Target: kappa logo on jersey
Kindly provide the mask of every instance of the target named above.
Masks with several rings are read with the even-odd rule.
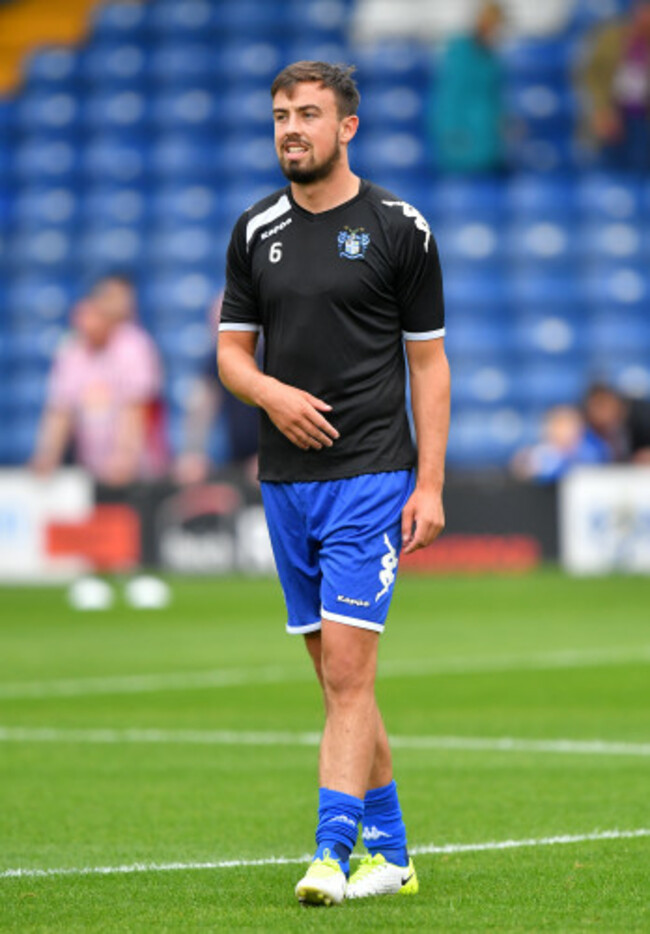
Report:
[[[426,252],[428,252],[428,248],[431,235],[431,231],[428,223],[421,213],[411,205],[403,201],[391,201],[383,200],[382,204],[392,207],[401,207],[405,216],[414,220],[417,229],[424,233],[425,237],[424,246]]]
[[[286,227],[292,223],[292,218],[288,218],[277,224],[268,230],[264,231],[260,234],[260,240],[264,240],[271,236],[272,236],[286,228]]]
[[[339,256],[351,260],[364,259],[367,248],[370,242],[370,235],[362,228],[352,229],[346,226],[338,235],[337,240],[339,248]]]
[[[379,573],[379,579],[383,589],[376,594],[376,602],[388,592],[395,579],[395,573],[398,563],[398,559],[396,551],[391,542],[387,534],[384,534],[384,541],[388,550],[381,559],[382,569]]]

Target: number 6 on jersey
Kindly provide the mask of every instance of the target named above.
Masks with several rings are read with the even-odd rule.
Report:
[[[281,260],[282,256],[282,242],[277,241],[271,244],[269,252],[269,260],[273,263],[277,263]]]

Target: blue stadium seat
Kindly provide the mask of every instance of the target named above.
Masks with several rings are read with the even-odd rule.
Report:
[[[483,466],[502,465],[507,462],[517,449],[527,440],[526,421],[514,408],[499,408],[488,416],[484,411],[469,408],[454,411],[450,432],[448,452],[448,462],[455,467],[476,469]]]
[[[216,154],[220,146],[218,139],[207,137],[202,139],[195,134],[183,133],[172,133],[159,136],[152,146],[149,162],[149,167],[153,172],[157,182],[161,184],[189,182],[199,184],[212,181],[216,173]]]
[[[116,43],[131,42],[144,39],[148,28],[147,21],[149,13],[148,5],[134,0],[120,0],[120,2],[109,3],[100,5],[96,10],[93,17],[93,27],[94,35],[103,40],[107,41],[111,40]]]
[[[425,145],[417,133],[405,132],[378,133],[361,131],[355,146],[355,163],[361,166],[364,173],[371,175],[373,170],[397,173],[401,171],[407,176],[413,173],[426,170],[428,159]]]
[[[77,246],[77,255],[84,268],[90,270],[97,270],[111,268],[132,268],[139,264],[143,256],[145,240],[142,230],[132,226],[112,226],[107,223],[94,225],[84,230]]]
[[[504,192],[503,185],[499,180],[493,179],[484,180],[467,178],[441,178],[432,188],[432,208],[437,216],[456,222],[460,219],[469,218],[473,220],[482,219],[489,223],[496,223],[502,218],[504,203]]]
[[[242,38],[244,39],[232,39],[220,49],[220,53],[214,60],[217,73],[222,80],[232,83],[232,89],[236,90],[241,86],[243,91],[249,82],[255,83],[267,93],[272,80],[283,65],[289,62],[284,60],[279,44],[268,41]]]
[[[287,4],[276,0],[237,0],[237,2],[226,2],[214,6],[214,25],[220,35],[250,40],[259,39],[266,41],[273,37],[282,38],[292,30],[292,20]]]
[[[145,5],[145,19],[146,27],[153,31],[155,35],[170,35],[189,38],[195,37],[200,38],[213,29],[219,13],[219,8],[208,0],[183,0],[182,4],[174,0],[158,0],[158,2]]]
[[[576,248],[584,261],[600,266],[604,263],[628,263],[637,264],[650,257],[650,240],[643,224],[625,221],[601,221],[593,220],[581,226],[576,237]]]
[[[89,85],[100,85],[102,89],[115,91],[121,89],[138,90],[147,77],[147,56],[146,47],[133,41],[116,43],[104,41],[91,44],[81,56],[79,68],[81,76]]]
[[[158,346],[167,359],[186,368],[188,364],[195,370],[196,363],[202,361],[215,343],[215,338],[211,333],[207,320],[203,320],[169,326],[158,326],[153,332]]]
[[[407,85],[395,85],[385,88],[372,88],[364,93],[363,114],[364,126],[372,127],[376,124],[378,129],[403,130],[411,132],[418,131],[424,136],[424,113],[425,103],[422,95]]]
[[[110,182],[123,186],[143,184],[149,173],[150,167],[148,145],[144,137],[132,136],[124,136],[116,134],[102,134],[94,137],[85,147],[83,155],[83,169],[87,179],[106,184]]]
[[[500,56],[508,78],[520,81],[528,79],[533,81],[546,80],[557,74],[565,74],[568,80],[569,69],[572,62],[573,44],[562,35],[556,37],[509,40],[500,48]]]
[[[76,190],[65,186],[24,185],[15,198],[13,214],[17,229],[39,229],[43,226],[69,228],[76,224],[79,218],[82,199]]]
[[[195,85],[178,90],[174,88],[157,92],[151,99],[151,122],[157,131],[170,132],[189,130],[205,134],[219,119],[220,102],[210,87]]]
[[[55,227],[22,232],[13,237],[8,250],[8,256],[13,270],[32,270],[36,273],[48,274],[76,267],[77,257],[74,240],[68,231]]]
[[[220,55],[215,54],[215,48],[202,37],[199,41],[179,41],[170,36],[169,40],[156,46],[151,53],[148,64],[148,76],[155,83],[162,86],[180,87],[191,86],[198,83],[204,86],[214,79],[218,72]]]
[[[223,140],[222,148],[216,148],[214,154],[216,164],[224,177],[239,177],[243,174],[250,178],[269,182],[269,192],[287,183],[279,170],[277,157],[271,133],[253,132],[229,136]]]
[[[450,269],[445,279],[445,300],[451,316],[465,311],[472,312],[478,312],[484,309],[489,309],[495,313],[503,314],[505,310],[509,308],[509,296],[503,276],[494,271],[487,269],[478,270],[473,267],[459,270]]]
[[[584,300],[593,308],[606,307],[611,315],[617,315],[625,309],[637,309],[647,311],[647,304],[650,293],[650,278],[648,274],[647,266],[644,264],[636,267],[632,265],[611,269],[600,267],[581,276],[579,280],[579,286],[582,290]]]
[[[23,133],[51,134],[62,139],[68,139],[75,143],[81,128],[81,108],[77,97],[71,91],[27,90],[21,97],[17,107],[16,120],[18,126]]]
[[[27,59],[25,65],[25,84],[27,89],[34,91],[38,90],[52,94],[59,92],[70,92],[77,89],[79,79],[80,55],[76,50],[65,47],[52,47],[34,51]]]
[[[512,370],[513,390],[521,407],[548,408],[557,404],[577,403],[581,398],[585,388],[584,373],[580,368],[576,368],[570,359],[564,363],[557,362],[553,364],[547,361],[527,364],[523,367]]]
[[[491,268],[504,261],[504,243],[500,227],[480,218],[476,219],[468,217],[453,223],[448,221],[434,225],[434,234],[436,238],[445,270],[452,264],[463,266],[476,266],[484,264]]]
[[[541,270],[537,267],[517,269],[510,271],[507,278],[507,290],[514,305],[518,307],[545,305],[548,309],[580,301],[580,286],[572,272],[568,270],[564,271],[551,270],[547,272]]]
[[[570,314],[563,314],[561,309],[539,309],[531,312],[525,310],[518,314],[510,332],[512,348],[517,357],[531,362],[557,359],[570,361],[577,367],[583,366],[586,354],[585,337],[585,322]]]
[[[230,235],[228,231],[223,232],[215,231],[210,227],[197,224],[189,226],[174,226],[154,231],[147,240],[145,254],[146,261],[151,265],[163,267],[196,267],[201,268],[223,264]]]
[[[219,124],[230,132],[239,130],[243,124],[248,126],[251,130],[256,129],[270,137],[272,130],[272,102],[267,88],[246,87],[241,89],[226,91],[219,99]]]
[[[83,110],[83,119],[89,129],[105,133],[110,131],[137,134],[145,131],[151,118],[151,106],[148,98],[142,91],[131,90],[128,86],[122,89],[101,90],[91,93],[86,97]]]
[[[457,406],[471,407],[477,409],[492,410],[496,407],[513,404],[511,371],[506,364],[489,358],[474,357],[470,356],[459,360],[454,364],[454,377],[452,391],[452,405]],[[454,362],[450,352],[450,359]]]
[[[249,177],[246,182],[236,178],[231,179],[224,190],[224,214],[228,226],[232,226],[239,215],[256,202],[271,193],[274,189],[282,186],[282,179],[275,184]]]
[[[109,184],[102,179],[98,179],[96,186],[88,185],[82,203],[81,216],[86,227],[96,224],[102,224],[106,226],[123,226],[140,227],[146,223],[147,217],[147,197],[139,185],[123,186],[119,184]]]
[[[12,465],[21,465],[26,463],[33,453],[36,434],[40,418],[40,407],[35,407],[30,413],[23,412],[17,413],[10,419],[3,437],[2,448],[2,458],[4,463]]]
[[[71,142],[39,134],[27,137],[13,150],[13,163],[11,169],[16,177],[31,184],[48,184],[75,185],[79,183],[80,151]]]
[[[168,226],[175,223],[187,225],[198,222],[221,225],[225,223],[224,216],[225,209],[221,195],[214,186],[181,184],[158,188],[152,194],[148,203],[148,211],[152,222],[157,226],[162,223]]]
[[[141,302],[150,312],[150,320],[169,326],[173,321],[193,320],[205,323],[209,318],[209,312],[213,302],[223,285],[223,269],[219,269],[219,264],[215,262],[212,269],[208,271],[198,271],[188,270],[172,273],[165,269],[158,271],[158,275],[145,278],[141,293]]]
[[[578,207],[584,219],[623,221],[637,217],[643,212],[643,191],[641,181],[633,178],[605,173],[584,174],[577,182],[576,189]]]
[[[383,83],[398,84],[408,83],[411,87],[423,89],[427,87],[433,67],[433,54],[429,43],[402,39],[396,39],[360,44],[354,49],[354,58],[358,71],[358,79],[362,88],[377,80]]]
[[[650,361],[650,321],[644,308],[638,313],[618,313],[615,317],[605,311],[592,316],[585,330],[585,341],[587,349],[592,356],[600,356],[608,354],[620,357],[626,355],[632,357],[639,355]]]
[[[541,177],[530,174],[516,176],[505,185],[504,202],[506,210],[516,218],[552,218],[569,220],[577,212],[575,185],[572,177]]]
[[[543,220],[545,221],[521,222],[509,225],[504,233],[504,247],[512,265],[526,265],[534,271],[544,272],[549,269],[566,267],[575,262],[575,252],[577,244],[576,230],[572,225],[566,225],[553,220]]]
[[[308,40],[313,37],[318,37],[322,40],[336,40],[340,41],[344,38],[349,16],[349,10],[345,2],[341,0],[290,0],[285,4],[286,12],[286,24],[296,36],[303,40]]]

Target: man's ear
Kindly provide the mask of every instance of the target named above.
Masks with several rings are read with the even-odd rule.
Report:
[[[346,144],[350,142],[355,135],[357,131],[359,123],[359,118],[355,115],[351,115],[344,118],[341,122],[340,138],[341,142]]]

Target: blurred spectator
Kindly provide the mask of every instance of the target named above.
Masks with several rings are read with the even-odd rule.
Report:
[[[209,443],[211,431],[218,418],[224,419],[229,445],[229,462],[242,470],[250,482],[255,482],[257,470],[258,428],[259,413],[257,409],[241,402],[223,387],[218,374],[216,350],[222,299],[221,294],[215,302],[211,313],[214,344],[205,358],[188,396],[184,430],[183,449],[174,466],[174,475],[177,482],[184,485],[203,482],[208,478],[214,466],[209,455]]]
[[[496,2],[484,2],[480,8],[473,32],[450,39],[443,55],[430,104],[430,125],[436,162],[443,171],[465,173],[496,172],[505,166],[504,125],[501,66],[495,48],[504,19],[502,7]]]
[[[619,462],[631,462],[641,464],[650,464],[650,400],[626,398],[606,384],[594,384],[589,388],[584,401],[584,409],[586,422],[595,435],[605,443],[610,453],[610,459]]]
[[[558,406],[549,411],[544,420],[542,441],[538,444],[520,451],[516,453],[511,463],[511,470],[517,478],[532,480],[539,482],[552,482],[557,480],[573,467],[579,464],[603,464],[611,459],[607,445],[587,426],[579,410],[572,406]]]
[[[135,297],[131,283],[121,275],[101,279],[72,311],[73,330],[58,351],[53,365],[45,411],[40,426],[31,465],[38,473],[49,473],[61,464],[72,441],[74,448],[74,461],[88,470],[99,481],[118,487],[136,480],[152,479],[162,475],[167,465],[167,446],[164,434],[164,409],[162,401],[162,373],[159,355],[151,337],[134,321]]]
[[[584,57],[578,71],[578,83],[584,102],[584,130],[587,137],[600,152],[605,168],[646,172],[650,167],[650,4],[647,0],[635,0],[627,16],[597,26],[587,38]]]

